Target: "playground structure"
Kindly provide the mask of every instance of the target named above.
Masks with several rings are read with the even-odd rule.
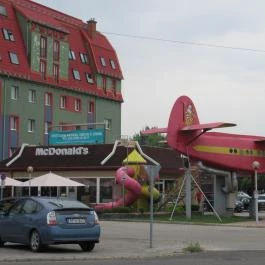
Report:
[[[97,211],[103,211],[109,209],[127,206],[133,206],[137,210],[141,210],[145,211],[148,210],[149,204],[149,200],[152,192],[152,194],[154,201],[158,201],[160,198],[160,194],[158,190],[154,187],[150,191],[149,181],[149,177],[144,167],[147,162],[139,152],[135,148],[123,161],[123,166],[116,171],[115,178],[116,183],[122,187],[123,194],[117,199],[113,201],[105,203],[101,203],[94,206]],[[159,179],[158,175],[155,179]]]

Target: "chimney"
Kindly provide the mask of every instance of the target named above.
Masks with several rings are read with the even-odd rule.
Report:
[[[91,18],[88,22],[87,20],[87,26],[88,34],[91,39],[93,39],[96,33],[96,26],[97,22],[96,22],[95,18]]]

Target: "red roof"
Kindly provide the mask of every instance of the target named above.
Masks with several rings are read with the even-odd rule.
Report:
[[[90,43],[94,58],[98,72],[102,74],[109,74],[115,76],[122,79],[123,78],[119,63],[114,49],[105,36],[100,33],[97,33],[94,39],[91,40]],[[101,57],[105,59],[106,64],[104,67],[101,62]],[[111,64],[111,59],[114,63],[115,67],[115,69],[113,68]]]
[[[0,16],[0,21],[1,27],[9,30],[13,33],[15,40],[14,42],[5,40],[1,31],[0,36],[0,58],[1,56],[0,63],[0,73],[4,73],[4,74],[17,76],[23,78],[28,78],[30,74],[30,69],[26,55],[26,50],[21,32],[18,23],[16,16],[12,7],[9,2],[10,1],[5,1],[8,5],[5,5],[7,12],[7,16]],[[9,52],[14,52],[18,55],[19,61],[19,65],[10,63]]]
[[[56,85],[51,77],[45,81],[41,80],[40,73],[32,72],[29,63],[26,52],[26,48],[20,27],[16,16],[16,12],[20,13],[27,20],[46,27],[61,33],[67,37],[70,49],[75,52],[76,60],[69,60],[69,73],[68,80],[60,80],[58,85],[66,88],[90,93],[101,97],[110,98],[119,101],[123,101],[121,93],[111,93],[113,92],[104,93],[101,87],[96,87],[96,84],[91,84],[87,82],[85,74],[87,73],[92,74],[96,73],[108,76],[114,79],[121,79],[123,78],[117,55],[114,49],[105,36],[98,32],[91,38],[87,30],[87,24],[78,19],[44,6],[28,0],[1,0],[2,4],[7,8],[7,16],[0,16],[1,27],[8,29],[14,34],[15,41],[8,41],[4,39],[3,34],[0,34],[0,73],[25,79],[33,80],[39,82],[43,82]],[[80,59],[80,53],[89,54],[92,56],[92,61],[88,64],[83,64]],[[16,52],[19,60],[19,64],[11,64],[8,52]],[[81,80],[74,79],[73,74],[73,69],[78,70],[80,75]],[[102,65],[100,57],[105,58],[106,66]]]

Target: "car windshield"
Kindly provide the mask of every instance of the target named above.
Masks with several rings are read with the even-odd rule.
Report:
[[[260,200],[265,200],[265,195],[259,195],[258,198]]]

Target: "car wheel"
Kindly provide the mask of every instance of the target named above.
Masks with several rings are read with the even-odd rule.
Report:
[[[78,244],[80,245],[80,246],[83,251],[89,252],[93,250],[95,246],[95,243],[93,242],[83,242]]]
[[[37,230],[33,230],[30,236],[30,247],[33,252],[39,252],[42,248],[41,239],[39,234]]]

